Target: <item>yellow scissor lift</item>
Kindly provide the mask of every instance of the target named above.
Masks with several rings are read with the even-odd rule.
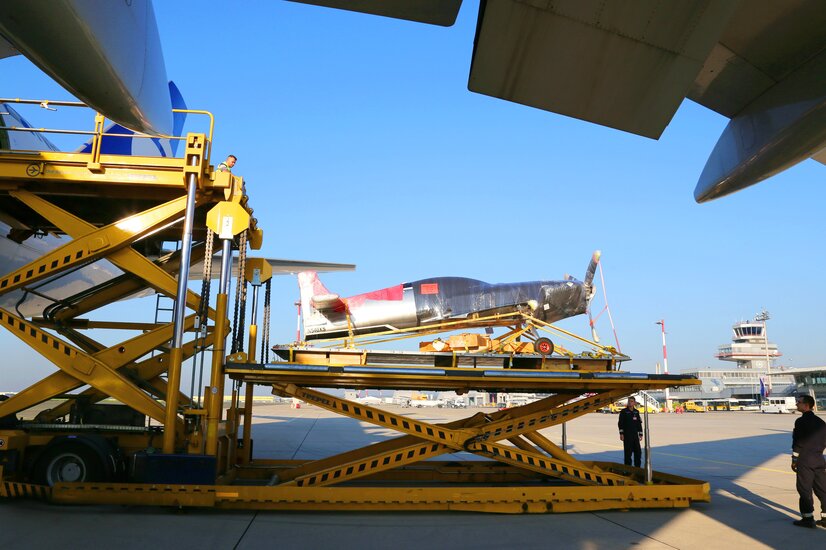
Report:
[[[241,234],[238,246],[259,248],[263,235],[249,209],[242,179],[213,169],[209,162],[213,127],[212,115],[204,111],[177,111],[209,117],[209,133],[190,133],[181,139],[184,156],[162,158],[101,154],[102,139],[150,139],[146,137],[104,133],[104,117],[96,116],[94,132],[10,127],[0,128],[4,132],[75,134],[92,139],[90,153],[0,150],[0,211],[3,223],[11,227],[6,239],[20,243],[23,259],[0,277],[0,325],[48,360],[59,370],[0,403],[0,495],[9,496],[27,488],[18,481],[34,481],[51,486],[67,480],[124,479],[128,455],[157,448],[160,455],[212,453],[219,469],[227,470],[234,454],[237,426],[221,420],[222,402],[213,398],[202,403],[179,391],[182,362],[212,346],[221,360],[213,371],[210,389],[223,389],[222,357],[227,326],[225,288],[218,295],[219,315],[186,286],[191,262],[211,263],[213,232],[203,222],[209,218],[224,247],[223,258],[230,258],[236,234]],[[80,316],[146,290],[176,299],[175,318],[169,323],[87,320]],[[107,346],[89,336],[88,329],[117,329],[137,332],[135,337]],[[32,295],[52,302],[40,316],[25,318],[18,309]],[[105,281],[95,281],[94,269],[104,259],[124,273]],[[34,421],[18,421],[17,414],[48,403],[53,408],[41,410]],[[161,254],[161,245],[168,241],[182,241],[180,252]],[[51,246],[31,247],[25,241],[40,238],[52,241]],[[76,102],[48,102],[52,106],[84,107]],[[0,103],[42,103],[38,101],[0,99]],[[0,370],[22,368],[7,360]],[[115,400],[119,406],[98,405],[105,400]],[[186,316],[186,307],[196,312]]]
[[[247,243],[258,249],[263,235],[250,215],[240,178],[210,170],[211,133],[186,135],[184,158],[142,158],[99,154],[104,120],[97,118],[92,154],[0,151],[0,212],[13,221],[16,239],[49,232],[68,236],[67,242],[0,278],[0,300],[19,291],[38,293],[38,285],[105,258],[125,274],[87,292],[58,300],[45,316],[27,319],[8,308],[0,308],[0,324],[54,364],[58,371],[0,403],[0,497],[39,497],[60,503],[105,503],[292,510],[458,510],[514,513],[681,506],[710,499],[708,483],[656,472],[648,479],[644,470],[616,464],[577,460],[539,431],[574,419],[637,391],[698,383],[694,378],[626,373],[614,370],[605,357],[591,357],[602,366],[587,369],[588,357],[527,369],[451,364],[444,366],[372,364],[362,361],[256,363],[258,290],[272,275],[267,261],[245,258]],[[252,388],[258,384],[345,416],[400,432],[397,438],[318,460],[302,461],[257,458],[252,456]],[[550,396],[528,405],[437,424],[342,399],[316,388],[363,388],[546,393]],[[147,323],[83,320],[80,316],[147,288],[177,299],[172,323]],[[213,237],[222,244],[221,278],[214,309],[188,288],[185,275],[192,260],[204,259],[206,282],[211,279]],[[203,402],[179,391],[182,361],[211,348],[210,375]],[[228,322],[232,248],[238,247],[241,267],[235,308],[242,313],[234,328]],[[104,345],[85,334],[86,329],[134,329],[139,335],[114,345]],[[181,240],[181,252],[155,260],[140,252],[142,242]],[[246,353],[242,349],[247,282],[252,283],[252,320]],[[47,402],[59,403],[27,422],[17,421],[16,414]],[[224,416],[223,390],[228,377],[233,380],[232,401]],[[478,460],[431,460],[455,452],[472,453]],[[107,397],[122,406],[104,412]],[[269,301],[267,297],[263,328],[266,336]],[[242,407],[239,393],[243,383],[246,397]],[[225,345],[232,332],[232,348]]]

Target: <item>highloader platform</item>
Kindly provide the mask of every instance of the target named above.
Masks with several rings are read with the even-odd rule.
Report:
[[[511,357],[497,352],[466,355],[432,353],[376,355],[280,346],[282,360],[269,361],[270,266],[265,259],[247,257],[247,248],[259,249],[264,236],[251,212],[242,178],[211,168],[211,132],[186,135],[184,157],[156,158],[101,154],[104,120],[98,115],[91,154],[0,150],[0,212],[11,240],[62,238],[41,252],[7,267],[0,277],[0,325],[55,365],[57,371],[0,403],[0,498],[41,498],[53,502],[286,510],[452,510],[509,513],[539,513],[610,509],[680,507],[709,499],[708,483],[613,463],[580,460],[541,433],[639,391],[698,384],[694,377],[630,373],[617,370],[617,357],[603,354]],[[399,432],[398,437],[317,460],[266,458],[253,453],[253,388],[257,385],[352,419]],[[504,410],[482,410],[444,424],[426,421],[390,407],[374,407],[338,397],[342,388],[451,391],[534,392],[544,396],[533,403]],[[172,322],[80,318],[104,306],[148,290],[175,300]],[[101,282],[89,278],[62,295],[59,289],[85,270],[113,266],[121,273]],[[130,330],[136,334],[111,346],[90,335],[113,329]],[[199,260],[204,263],[201,294],[188,289],[189,266]],[[232,250],[239,251],[235,306],[230,316],[229,297],[233,271]],[[221,248],[218,291],[212,303],[213,248]],[[182,391],[181,369],[185,360],[193,361],[189,393]],[[163,241],[179,241],[178,252],[163,253]],[[17,415],[38,406],[43,410],[31,421]],[[27,314],[35,298],[47,303],[38,314]],[[265,291],[260,340],[258,294]],[[232,397],[225,411],[225,387]],[[0,129],[8,131],[41,131],[29,128]],[[7,362],[0,371],[21,367]]]

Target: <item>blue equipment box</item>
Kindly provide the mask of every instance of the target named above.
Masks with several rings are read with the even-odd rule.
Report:
[[[214,485],[216,476],[216,457],[204,455],[187,455],[138,452],[134,455],[130,475],[132,481],[140,483],[183,484]]]

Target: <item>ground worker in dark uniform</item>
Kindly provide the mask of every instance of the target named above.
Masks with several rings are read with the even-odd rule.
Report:
[[[799,494],[799,507],[802,519],[794,521],[794,525],[803,527],[814,528],[818,525],[826,528],[826,461],[823,454],[826,443],[826,422],[814,414],[813,409],[815,403],[813,398],[807,395],[797,397],[797,410],[803,414],[795,423],[793,434],[793,448],[791,468],[796,472],[796,487]],[[821,519],[816,523],[813,516],[814,510],[813,491],[820,501],[821,507]]]
[[[639,412],[635,409],[636,401],[634,397],[629,397],[625,408],[620,411],[619,416],[618,424],[620,440],[624,442],[624,462],[627,466],[632,464],[632,454],[634,459],[634,466],[640,467],[641,463],[641,449],[640,442],[643,437],[643,427]]]

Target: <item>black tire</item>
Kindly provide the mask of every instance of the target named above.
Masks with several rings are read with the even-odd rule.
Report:
[[[548,356],[554,353],[554,343],[548,338],[542,337],[536,339],[534,343],[534,348],[535,352],[544,356]]]
[[[106,467],[98,452],[83,441],[66,441],[46,447],[35,464],[33,476],[37,483],[52,486],[59,482],[90,482],[109,481],[109,476]]]

